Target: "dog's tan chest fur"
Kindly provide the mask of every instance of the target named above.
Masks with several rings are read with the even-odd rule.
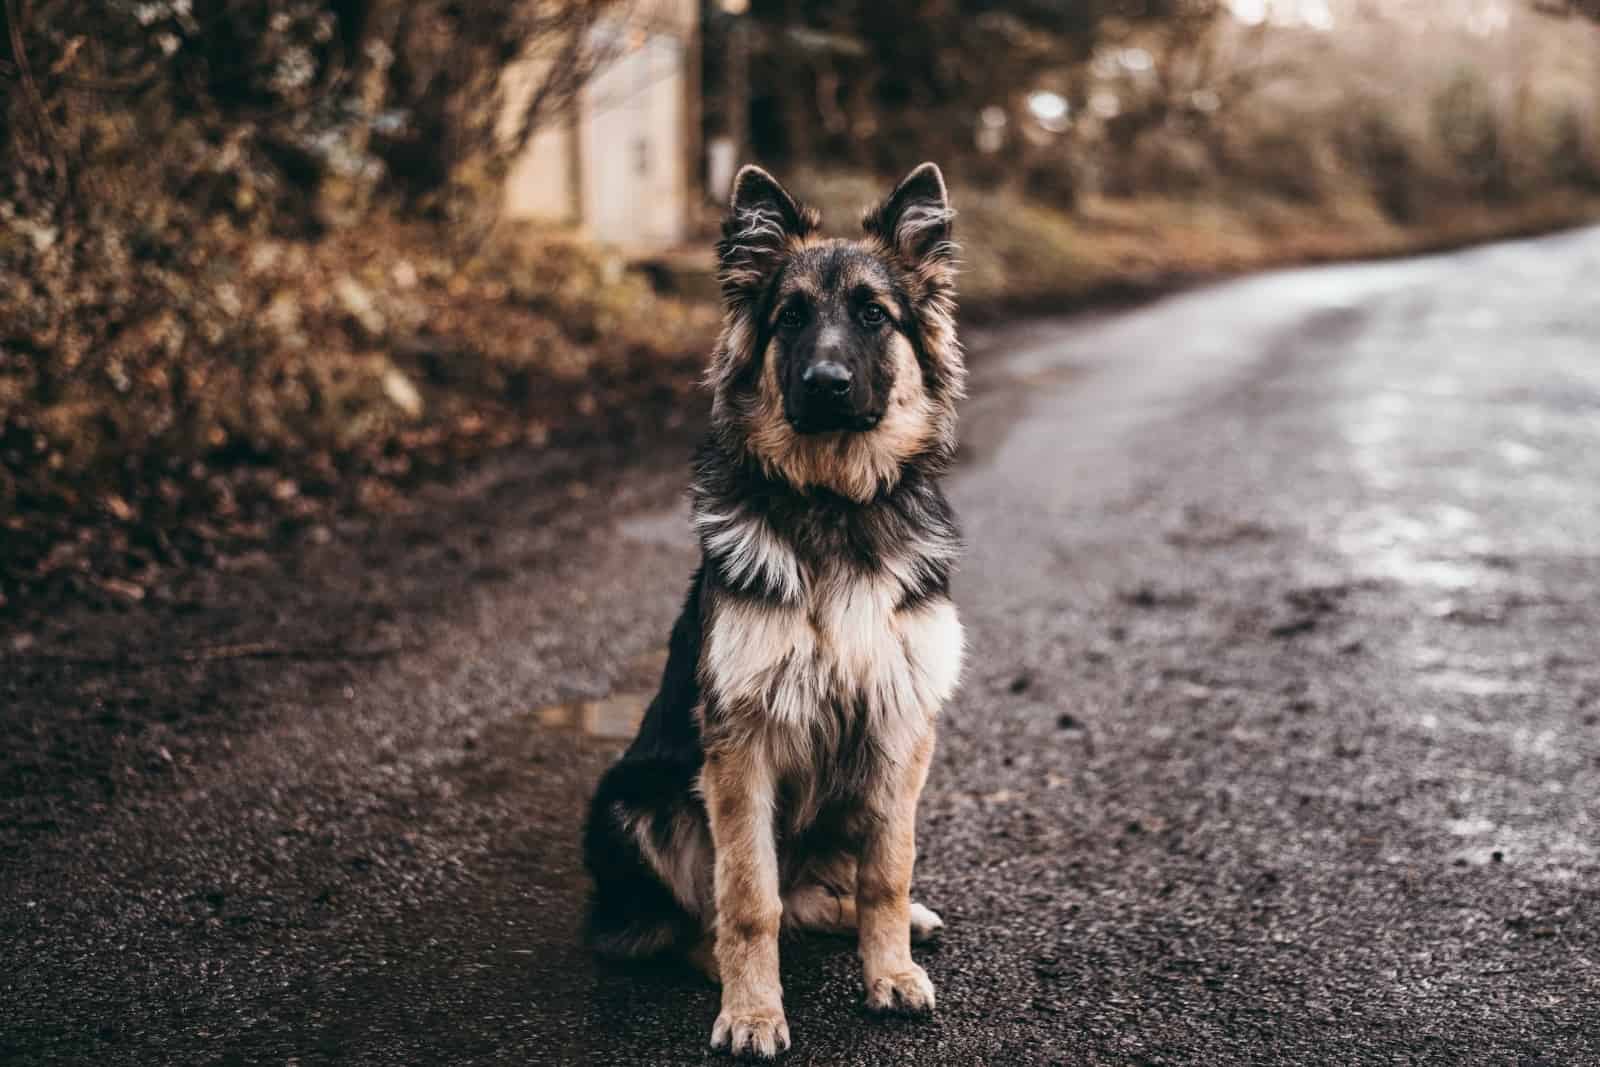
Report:
[[[804,580],[798,595],[783,603],[724,597],[717,602],[707,637],[705,679],[721,706],[749,721],[748,728],[782,743],[790,759],[805,759],[819,726],[818,716],[841,704],[860,707],[871,719],[869,727],[887,757],[898,762],[955,689],[961,667],[964,635],[953,603],[941,598],[902,609],[897,607],[904,590],[891,576],[840,569]]]

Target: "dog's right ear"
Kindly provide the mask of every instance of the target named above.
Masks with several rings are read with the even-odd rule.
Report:
[[[758,296],[781,264],[792,242],[814,231],[819,223],[817,213],[799,204],[769,173],[754,165],[746,165],[734,178],[729,213],[723,224],[723,237],[717,247],[720,267],[719,276],[725,297],[730,305],[751,300]]]

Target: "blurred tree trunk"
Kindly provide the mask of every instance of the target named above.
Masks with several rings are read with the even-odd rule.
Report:
[[[359,154],[365,155],[369,148],[372,131],[387,102],[390,88],[390,73],[395,61],[398,37],[406,4],[398,0],[372,0],[366,20],[366,30],[360,43],[359,66],[355,79],[355,98],[356,122],[351,134],[352,147]]]
[[[370,0],[362,13],[359,37],[352,49],[355,72],[352,80],[351,117],[346,137],[350,158],[359,161],[370,160],[373,131],[389,100],[391,77],[405,5],[399,0]],[[318,192],[318,213],[325,222],[340,225],[354,224],[366,213],[376,187],[383,177],[378,167],[336,176],[325,176]]]
[[[805,51],[792,40],[791,31],[806,27],[806,5],[800,0],[786,0],[783,22],[779,27],[775,49],[780,61],[781,72],[779,84],[784,90],[782,97],[782,112],[784,116],[784,143],[792,161],[806,163],[814,161],[816,152],[813,131],[818,121],[812,94],[809,90],[808,66]]]

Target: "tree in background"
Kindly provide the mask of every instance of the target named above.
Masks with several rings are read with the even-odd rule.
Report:
[[[0,374],[0,427],[33,442],[33,434],[7,425],[7,414],[72,403],[72,388],[150,391],[172,415],[130,423],[118,433],[160,433],[185,421],[200,392],[200,365],[256,366],[273,347],[252,313],[266,281],[240,282],[264,238],[307,238],[366,217],[376,197],[406,215],[456,218],[487,199],[496,163],[518,150],[539,121],[560,112],[607,55],[590,30],[612,0],[536,3],[511,0],[152,0],[0,0]],[[553,56],[513,138],[496,137],[498,79],[506,64],[530,47]]]
[[[960,159],[974,155],[984,107],[1014,110],[1029,93],[1051,83],[1078,104],[1084,89],[1067,81],[1102,42],[1160,23],[1175,41],[1197,37],[1218,10],[1214,0],[1027,0],[1007,4],[988,0],[857,0],[814,6],[786,0],[755,0],[750,15],[761,28],[759,48],[768,61],[755,64],[753,144],[760,155],[778,158],[832,161],[892,170],[918,154]]]
[[[392,0],[2,0],[0,30],[0,198],[29,211],[45,204],[70,216],[159,190],[239,216],[271,214],[274,226],[317,226],[347,206],[352,194],[386,184],[413,200],[437,193],[473,158],[516,151],[540,121],[563,108],[607,55],[590,28],[612,0],[534,3],[517,0],[479,0],[469,5],[437,0],[408,3]],[[530,47],[554,57],[530,101],[516,140],[498,144],[493,137],[497,79],[507,62]]]

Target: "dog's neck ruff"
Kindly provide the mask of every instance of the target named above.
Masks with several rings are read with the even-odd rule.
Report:
[[[865,504],[826,490],[800,490],[748,463],[735,462],[722,448],[710,443],[702,452],[691,493],[693,522],[706,563],[721,587],[736,595],[790,605],[800,603],[816,581],[837,579],[840,567],[862,577],[881,578],[897,587],[897,603],[907,607],[945,593],[962,545],[953,514],[935,478],[910,465],[892,487]]]

